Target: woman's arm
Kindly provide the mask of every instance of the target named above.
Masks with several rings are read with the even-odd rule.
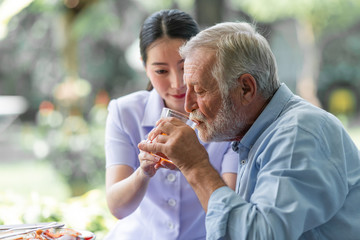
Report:
[[[116,218],[120,219],[125,217],[132,213],[139,205],[145,195],[150,178],[156,173],[155,164],[156,166],[156,159],[151,155],[142,151],[139,155],[140,165],[141,166],[134,171],[130,166],[124,165],[117,165],[111,166],[106,169],[106,195],[108,206],[111,212]]]
[[[235,173],[223,173],[222,176],[223,181],[225,182],[228,187],[235,191],[237,176],[237,174]]]
[[[126,165],[114,165],[106,169],[106,193],[107,203],[109,208],[111,212],[116,218],[120,219],[125,217],[132,213],[139,205],[146,191],[149,180],[149,177],[142,174],[139,168],[135,171],[130,167]]]

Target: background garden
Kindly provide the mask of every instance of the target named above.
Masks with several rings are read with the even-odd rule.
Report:
[[[0,224],[30,223],[49,221],[63,222],[71,227],[93,231],[99,240],[116,221],[107,210],[104,191],[105,158],[104,153],[104,130],[109,100],[146,87],[147,80],[142,68],[138,47],[138,33],[144,19],[155,11],[167,8],[178,8],[193,15],[202,28],[224,21],[252,21],[268,39],[278,60],[280,79],[299,95],[336,115],[344,124],[360,148],[360,14],[360,1],[354,0],[174,0],[0,0]]]

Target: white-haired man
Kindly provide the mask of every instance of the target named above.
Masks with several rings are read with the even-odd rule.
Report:
[[[296,96],[278,79],[276,61],[266,40],[248,23],[221,23],[204,30],[184,45],[180,51],[185,60],[184,69],[184,79],[187,85],[187,93],[185,107],[190,114],[191,119],[197,123],[197,129],[201,139],[207,141],[233,141],[233,150],[239,153],[239,165],[236,193],[227,187],[219,175],[209,163],[207,153],[198,141],[195,132],[189,127],[177,120],[170,118],[160,120],[149,138],[157,138],[151,143],[140,142],[139,149],[148,152],[162,152],[169,157],[184,175],[193,188],[207,214],[206,219],[207,239],[274,239],[278,240],[305,239],[360,239],[360,210],[358,203],[360,196],[360,152],[336,117]]]

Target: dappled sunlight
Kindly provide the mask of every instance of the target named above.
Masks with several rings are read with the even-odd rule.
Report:
[[[0,40],[7,36],[7,25],[11,18],[17,14],[23,9],[27,7],[34,0],[16,0],[18,1],[10,0],[4,0],[0,6]]]

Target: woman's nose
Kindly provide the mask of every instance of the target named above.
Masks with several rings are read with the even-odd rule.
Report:
[[[175,88],[178,89],[184,87],[185,84],[183,78],[183,74],[182,72],[180,73],[174,73],[171,79],[171,88]]]

